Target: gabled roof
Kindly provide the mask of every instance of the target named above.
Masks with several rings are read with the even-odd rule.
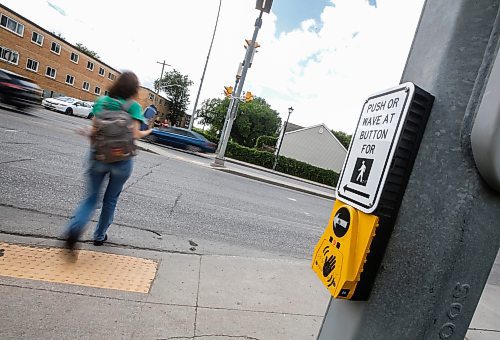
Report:
[[[301,129],[305,128],[296,124],[290,123],[292,122],[288,122],[286,126],[285,134],[287,132],[289,132],[294,131],[300,129]]]
[[[323,123],[312,126],[303,128],[288,132],[285,132],[285,135],[295,134],[296,133],[300,133],[307,130],[314,129],[319,127],[323,127],[333,138],[347,153],[347,150],[343,145],[332,132],[324,123]]]

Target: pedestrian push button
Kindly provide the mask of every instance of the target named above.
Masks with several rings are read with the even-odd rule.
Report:
[[[326,229],[315,248],[312,263],[312,268],[322,282],[327,288],[333,297],[337,298],[350,299],[354,293],[356,286],[359,281],[360,277],[372,239],[375,234],[375,229],[378,225],[378,216],[367,214],[337,200],[335,203]]]

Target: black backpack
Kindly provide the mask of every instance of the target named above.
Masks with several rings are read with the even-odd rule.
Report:
[[[104,111],[95,118],[94,126],[96,130],[93,142],[93,146],[95,150],[95,159],[107,163],[111,163],[129,159],[136,155],[136,148],[133,135],[134,126],[132,118],[127,111],[133,103],[133,101],[128,101],[121,105],[121,110],[115,111],[104,108]]]

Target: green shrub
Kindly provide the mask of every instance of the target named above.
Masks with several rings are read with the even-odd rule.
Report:
[[[272,147],[274,148],[277,142],[278,138],[273,136],[259,136],[256,141],[255,148],[260,149],[261,149],[265,146]]]
[[[210,130],[202,130],[198,128],[193,127],[192,130],[202,135],[210,141],[210,142],[217,143],[219,142],[219,139],[215,133]]]
[[[276,170],[290,175],[310,180],[316,182],[328,185],[335,187],[337,184],[339,174],[331,170],[325,169],[311,165],[307,163],[283,156],[279,156],[278,162],[276,166]]]
[[[310,164],[286,157],[280,156],[276,168],[277,171],[316,182],[332,186],[336,186],[338,180],[339,174],[333,171],[317,167]],[[228,142],[225,156],[234,159],[272,169],[274,161],[274,154],[269,152],[257,150],[252,148],[245,147],[233,142]]]

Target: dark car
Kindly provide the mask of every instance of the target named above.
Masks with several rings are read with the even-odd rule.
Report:
[[[216,149],[216,144],[209,141],[202,135],[196,132],[181,128],[173,127],[162,127],[158,128],[154,128],[153,131],[146,139],[152,142],[169,145],[175,147],[184,149],[195,152],[208,152],[213,153]]]
[[[0,102],[4,104],[10,105],[20,109],[23,109],[29,106],[41,104],[42,92],[43,92],[38,85],[28,78],[10,71],[4,69],[0,69]]]

